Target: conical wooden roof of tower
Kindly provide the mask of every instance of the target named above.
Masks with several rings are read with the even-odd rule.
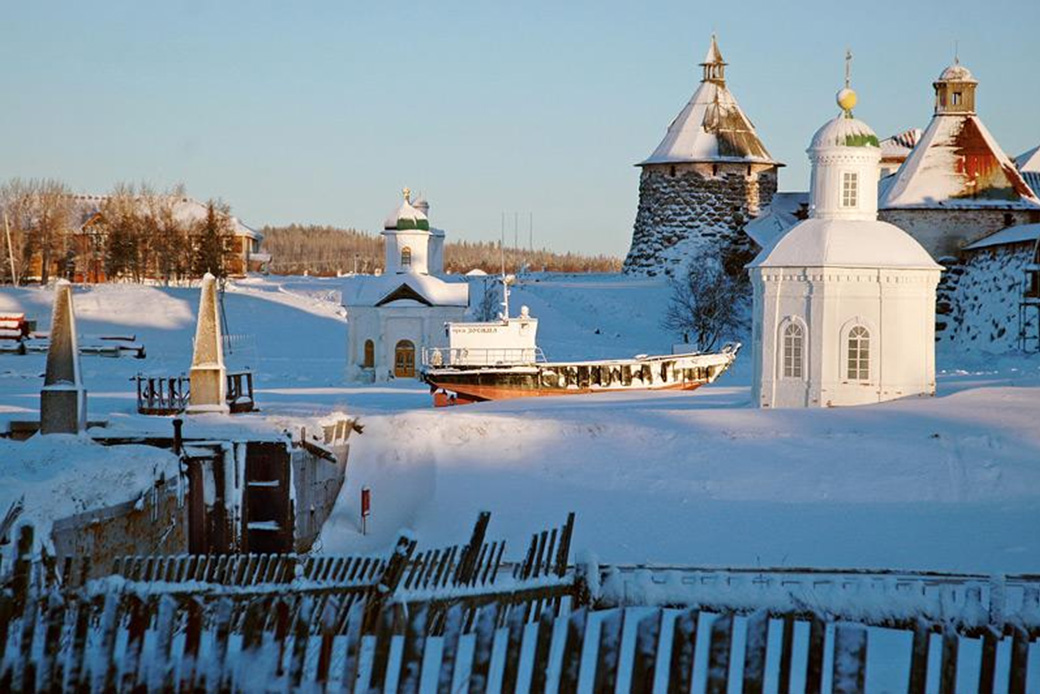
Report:
[[[1018,168],[1003,150],[972,108],[968,110],[945,109],[937,105],[933,118],[910,154],[882,191],[878,207],[885,209],[921,208],[942,209],[961,208],[1040,209],[1040,200],[1027,184]],[[977,82],[966,68],[957,63],[944,70],[935,83],[937,87],[944,82],[955,82],[973,86]]]
[[[693,162],[736,162],[780,164],[773,159],[760,140],[753,125],[744,113],[726,85],[724,68],[725,64],[714,34],[702,65],[703,75],[700,85],[684,108],[670,125],[664,138],[651,155],[637,166]]]

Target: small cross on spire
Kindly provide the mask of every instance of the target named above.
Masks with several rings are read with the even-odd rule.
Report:
[[[846,89],[850,88],[852,54],[851,49],[847,48],[845,58],[845,87]]]

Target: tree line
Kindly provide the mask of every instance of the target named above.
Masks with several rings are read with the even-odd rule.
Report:
[[[198,206],[179,185],[159,192],[147,185],[118,184],[107,196],[76,196],[65,183],[54,179],[13,179],[0,184],[0,281],[22,283],[35,280],[44,284],[56,277],[89,282],[120,280],[139,282],[152,279],[167,282],[196,278],[209,271],[221,278],[227,275],[234,252],[234,238],[229,206],[213,199],[193,214],[185,214],[186,206]]]
[[[279,274],[308,274],[330,276],[348,272],[372,273],[384,267],[384,243],[381,236],[352,228],[346,229],[329,226],[292,224],[287,226],[266,226],[262,229],[265,250],[272,255],[270,270]],[[453,274],[466,273],[475,268],[491,274],[500,272],[504,258],[506,272],[515,273],[523,270],[558,272],[619,272],[621,260],[613,256],[554,252],[546,249],[501,248],[498,242],[446,241],[444,249],[444,270]]]

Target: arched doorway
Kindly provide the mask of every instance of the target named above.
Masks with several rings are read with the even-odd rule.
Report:
[[[410,340],[400,340],[395,347],[394,370],[394,376],[400,378],[415,378],[415,346]]]

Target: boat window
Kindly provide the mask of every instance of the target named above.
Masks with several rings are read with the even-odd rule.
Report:
[[[848,340],[847,379],[864,382],[870,380],[869,370],[870,356],[870,334],[866,327],[858,325],[849,330]]]
[[[365,341],[364,346],[364,354],[362,367],[366,368],[374,368],[374,342],[370,339]]]
[[[411,266],[412,253],[410,247],[402,247],[400,258],[400,264],[405,267]]]
[[[790,378],[799,379],[803,378],[804,333],[801,325],[795,322],[790,322],[783,330],[783,367],[782,372],[784,378]]]

